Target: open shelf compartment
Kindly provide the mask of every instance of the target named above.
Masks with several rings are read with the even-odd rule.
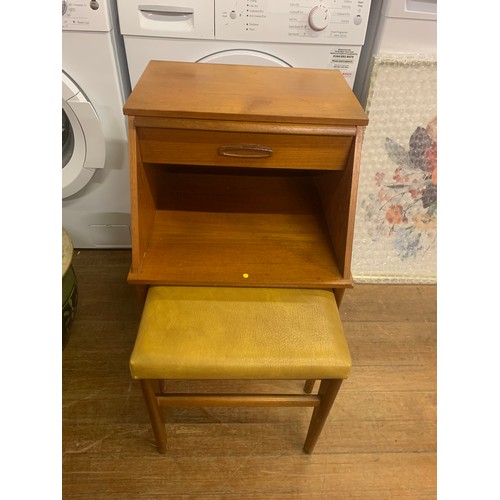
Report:
[[[235,169],[220,167],[181,166],[145,164],[143,168],[143,190],[150,194],[150,207],[136,222],[143,241],[141,253],[133,256],[135,265],[129,275],[129,282],[137,284],[304,287],[330,288],[350,286],[350,279],[342,275],[337,262],[328,223],[318,187],[329,183],[335,185],[342,172],[305,171],[276,169]]]

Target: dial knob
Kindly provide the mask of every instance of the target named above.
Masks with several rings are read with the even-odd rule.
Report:
[[[67,0],[62,0],[62,14],[63,16],[66,12],[68,7],[67,4]]]
[[[308,19],[309,24],[311,28],[315,31],[321,31],[325,29],[329,25],[330,19],[330,14],[329,9],[325,6],[321,5],[317,5],[311,9]]]

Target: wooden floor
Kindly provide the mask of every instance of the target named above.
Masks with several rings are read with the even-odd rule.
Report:
[[[302,408],[208,408],[164,409],[170,448],[166,456],[157,454],[138,383],[130,379],[128,362],[139,320],[135,290],[125,282],[131,258],[128,250],[88,251],[75,252],[73,263],[79,286],[79,305],[69,343],[63,354],[62,378],[63,430],[63,499],[297,499],[430,499],[436,497],[436,286],[357,285],[346,293],[341,312],[353,360],[352,375],[343,385],[313,455],[305,455],[302,450],[311,410]],[[291,388],[301,387],[301,381],[285,383]]]

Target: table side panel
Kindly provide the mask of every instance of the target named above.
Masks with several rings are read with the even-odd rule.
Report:
[[[138,272],[141,268],[143,257],[147,247],[147,243],[151,230],[156,212],[156,204],[154,195],[154,191],[144,169],[139,143],[137,139],[137,130],[134,125],[133,119],[129,118],[128,136],[129,140],[130,170],[130,192],[131,214],[132,250],[132,272]]]
[[[323,207],[337,261],[341,272],[345,279],[351,279],[351,269],[352,247],[354,231],[361,149],[363,132],[363,127],[358,127],[358,132],[349,156],[345,169],[337,175],[327,174],[316,176],[316,184]]]

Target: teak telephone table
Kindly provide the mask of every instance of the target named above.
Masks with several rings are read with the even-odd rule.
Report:
[[[124,106],[129,122],[131,194],[132,262],[128,281],[146,290],[148,285],[172,285],[274,287],[333,289],[339,303],[346,288],[353,285],[350,270],[362,132],[369,120],[339,71],[327,70],[187,63],[151,61]]]

